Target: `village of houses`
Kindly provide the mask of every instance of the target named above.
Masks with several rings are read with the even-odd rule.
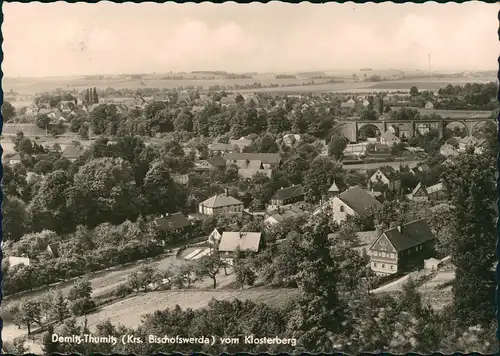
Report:
[[[310,210],[304,209],[305,190],[301,184],[291,185],[277,190],[263,211],[255,211],[241,200],[230,195],[227,190],[198,203],[198,210],[187,214],[181,212],[163,216],[156,221],[161,228],[181,231],[187,228],[195,221],[201,221],[207,217],[229,214],[245,214],[262,218],[266,228],[286,223],[288,219],[300,216],[316,214],[328,205],[333,220],[340,225],[350,216],[364,217],[373,209],[381,206],[388,198],[381,186],[388,187],[393,191],[399,189],[399,169],[405,167],[416,179],[417,184],[404,195],[407,200],[417,202],[431,201],[437,203],[446,200],[442,184],[438,180],[426,185],[423,178],[431,169],[425,162],[425,154],[423,148],[406,146],[404,151],[414,158],[387,162],[389,158],[373,163],[364,163],[363,158],[371,156],[367,151],[371,149],[381,156],[391,157],[391,148],[411,135],[394,124],[388,126],[387,131],[381,132],[360,142],[358,137],[345,146],[342,160],[345,169],[369,174],[363,184],[339,188],[335,180],[323,195],[319,205]],[[423,219],[385,231],[359,231],[361,245],[352,247],[370,254],[370,267],[374,273],[384,276],[394,274],[404,278],[405,274],[421,269],[435,270],[448,262],[450,258],[436,259],[429,253],[436,238]],[[194,162],[193,173],[221,170],[229,166],[236,166],[240,180],[251,180],[257,173],[271,178],[274,170],[278,169],[283,162],[281,153],[247,153],[244,149],[252,144],[252,140],[244,137],[223,143],[215,142],[208,145],[209,156]],[[24,120],[42,115],[49,116],[51,125],[68,123],[82,111],[89,113],[101,104],[115,105],[120,113],[125,113],[132,109],[143,108],[153,101],[170,101],[168,94],[149,97],[138,96],[120,101],[110,98],[103,98],[97,103],[86,105],[76,99],[72,101],[62,101],[58,107],[30,105],[21,109]],[[237,248],[258,253],[265,231],[237,231],[216,229],[203,241],[195,246],[188,246],[181,257],[186,260],[197,260],[210,254],[214,246],[231,262],[231,255]],[[322,107],[334,98],[344,98],[339,108],[348,112],[373,105],[373,96],[368,94],[355,96],[318,94],[310,95],[291,95],[273,98],[274,103],[272,107],[269,99],[253,94],[244,96],[244,105],[249,105],[270,112],[278,107],[285,107],[286,100],[293,98],[297,102],[293,110],[303,111],[311,107]],[[452,164],[453,157],[473,146],[479,153],[484,141],[469,135],[457,138],[458,146],[443,142],[439,152],[445,159],[442,164]],[[59,139],[66,142],[82,141],[86,144],[68,143],[62,146],[61,155],[72,162],[78,161],[92,140],[83,140],[64,134]],[[25,136],[39,139],[48,136],[47,129],[38,128],[26,123],[5,123],[3,136],[5,141],[23,128]],[[211,99],[204,93],[194,100],[188,91],[181,91],[175,105],[187,106],[193,113],[202,111]],[[411,96],[407,93],[389,94],[379,101],[398,108],[411,106]],[[290,147],[299,144],[303,135],[290,132],[278,139],[281,145]],[[7,149],[3,161],[10,165],[20,164],[22,160],[19,153],[10,154]],[[230,95],[221,98],[217,104],[225,108],[237,105],[236,95]],[[190,186],[190,174],[172,174],[173,180],[179,185]],[[435,112],[432,101],[427,101],[420,110],[424,116]],[[320,156],[328,156],[328,143],[318,139],[321,150]],[[10,256],[11,264],[30,263],[23,257]],[[418,129],[418,134],[426,134],[430,128],[424,125]],[[57,255],[57,245],[51,244],[46,248]],[[360,120],[350,116],[340,120]],[[448,110],[448,117],[453,117],[453,110]],[[483,118],[487,118],[490,113],[482,112]],[[33,97],[25,97],[20,100],[33,100]],[[36,174],[29,171],[28,178]],[[384,121],[384,114],[379,119]]]

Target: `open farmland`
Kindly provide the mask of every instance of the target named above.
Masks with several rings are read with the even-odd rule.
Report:
[[[174,308],[177,304],[183,309],[191,308],[196,309],[206,307],[211,299],[224,300],[240,299],[241,300],[250,300],[256,302],[262,302],[274,306],[282,306],[289,300],[298,296],[298,290],[294,289],[275,289],[251,288],[246,290],[222,291],[205,291],[195,290],[173,291],[153,292],[132,297],[102,308],[98,312],[88,316],[88,325],[92,328],[100,322],[109,318],[114,325],[121,324],[128,327],[137,327],[140,323],[142,315],[169,308]]]

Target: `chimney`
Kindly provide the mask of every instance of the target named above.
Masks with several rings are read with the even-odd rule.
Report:
[[[229,196],[229,192],[228,188],[225,188],[224,191],[225,196]]]
[[[402,226],[400,225],[399,225],[396,227],[398,231],[399,232],[401,233],[402,231]]]

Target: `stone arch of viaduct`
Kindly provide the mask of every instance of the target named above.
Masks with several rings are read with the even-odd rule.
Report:
[[[357,142],[361,128],[370,125],[374,126],[382,133],[388,130],[391,125],[403,125],[409,129],[411,135],[414,135],[420,125],[424,125],[430,128],[438,129],[440,133],[440,136],[442,136],[447,126],[453,123],[457,123],[466,128],[468,136],[471,136],[477,127],[484,122],[491,121],[490,119],[480,118],[473,119],[453,119],[431,120],[400,121],[346,121],[342,122],[342,133],[348,138],[350,142]]]

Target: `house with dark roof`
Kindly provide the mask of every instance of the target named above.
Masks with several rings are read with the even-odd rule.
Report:
[[[198,171],[207,171],[220,169],[226,167],[226,161],[223,157],[216,155],[214,156],[209,158],[205,160],[199,160],[194,163],[194,169]]]
[[[446,195],[444,191],[444,187],[442,183],[438,183],[428,187],[421,183],[418,183],[411,193],[407,195],[407,199],[414,201],[426,201],[430,200],[437,201],[445,199]]]
[[[227,189],[224,194],[217,194],[200,203],[199,206],[199,213],[206,215],[214,215],[234,213],[242,213],[244,208],[244,203],[237,199],[229,195]]]
[[[281,162],[281,158],[280,154],[276,153],[226,153],[223,157],[231,164],[237,164],[238,161],[242,162],[249,161],[261,161],[264,168],[268,169],[273,168],[279,166]]]
[[[208,149],[210,153],[215,155],[222,154],[228,152],[234,152],[239,153],[240,151],[239,147],[235,144],[227,143],[213,143],[208,146]]]
[[[401,273],[423,267],[424,260],[431,257],[434,247],[435,237],[425,220],[418,220],[389,229],[383,232],[371,246],[368,250],[370,257],[370,262],[372,271],[379,275],[388,275],[397,273]]]
[[[190,226],[191,226],[191,222],[180,212],[172,214],[166,214],[155,220],[156,225],[165,232],[178,232]]]
[[[230,142],[229,143],[234,146],[238,147],[239,151],[236,152],[243,152],[243,149],[251,145],[253,141],[251,140],[246,139],[245,137],[241,137],[240,139],[236,140],[230,140]]]
[[[60,248],[60,243],[58,242],[54,243],[51,243],[47,245],[46,251],[52,255],[54,257],[60,257],[59,246]]]
[[[279,189],[273,196],[271,200],[271,206],[277,207],[284,206],[302,201],[304,201],[304,193],[302,185],[292,185],[292,186],[284,188]]]
[[[379,208],[382,204],[370,194],[359,186],[355,186],[332,198],[327,204],[331,209],[332,219],[339,224],[346,220],[348,216],[352,216],[364,218],[368,218],[372,213],[372,209]],[[323,209],[321,208],[312,214],[316,214]]]
[[[270,227],[279,224],[283,223],[290,219],[297,218],[306,214],[307,212],[295,206],[291,206],[287,207],[282,207],[266,212],[264,216],[264,222],[266,226]]]

